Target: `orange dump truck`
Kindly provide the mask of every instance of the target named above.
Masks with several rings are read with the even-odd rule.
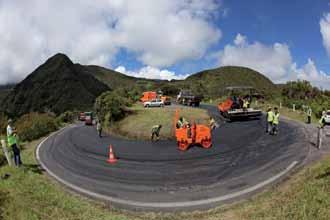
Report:
[[[153,91],[146,91],[148,92],[143,92],[143,95],[140,99],[141,102],[151,101],[152,100],[157,99],[157,93]]]
[[[174,120],[175,130],[175,134],[177,141],[179,150],[185,151],[192,145],[200,145],[204,148],[209,148],[212,146],[211,131],[210,127],[206,126],[207,125],[197,124],[193,123],[191,126],[184,126],[180,128],[177,127],[177,123],[179,118],[179,112],[180,111],[176,110],[175,118]]]

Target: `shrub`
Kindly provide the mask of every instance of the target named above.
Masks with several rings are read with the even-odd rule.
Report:
[[[57,117],[57,121],[60,123],[72,123],[75,119],[77,114],[71,111],[67,111],[61,114],[61,115]]]
[[[96,99],[95,106],[95,111],[98,117],[101,121],[103,121],[106,126],[109,126],[112,122],[117,121],[125,117],[127,111],[126,110],[130,103],[128,99],[118,96],[116,93],[112,92],[105,92],[100,96]]]
[[[37,139],[50,133],[58,129],[58,125],[55,118],[47,114],[31,113],[28,114],[24,115],[21,117],[16,121],[16,125],[17,131],[19,136],[22,141],[31,141],[35,139]]]

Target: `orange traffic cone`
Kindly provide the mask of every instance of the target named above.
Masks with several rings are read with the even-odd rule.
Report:
[[[117,162],[117,160],[113,152],[113,149],[111,144],[109,147],[109,160],[108,158],[107,162],[112,164]]]

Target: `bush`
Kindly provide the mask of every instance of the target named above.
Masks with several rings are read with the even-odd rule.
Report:
[[[72,123],[75,119],[77,114],[71,111],[67,111],[63,113],[59,116],[58,115],[57,121],[60,123]]]
[[[31,141],[35,139],[37,139],[50,133],[58,129],[58,123],[56,123],[56,119],[53,117],[47,114],[31,113],[24,115],[17,120],[15,124],[16,124],[17,131],[19,136],[22,141]]]
[[[96,99],[95,106],[95,110],[96,114],[101,121],[104,122],[104,126],[109,126],[112,122],[117,121],[125,117],[127,111],[127,107],[131,104],[129,100],[125,98],[119,96],[114,92],[105,92],[100,96]]]

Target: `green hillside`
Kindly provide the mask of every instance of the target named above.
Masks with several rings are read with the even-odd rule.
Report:
[[[33,72],[25,79],[14,87],[3,101],[0,108],[10,116],[18,116],[30,112],[54,112],[58,114],[68,110],[83,109],[87,109],[92,108],[96,97],[110,88],[90,75],[83,72],[64,54],[58,54],[50,58]]]
[[[0,101],[3,100],[0,109],[12,116],[18,116],[30,112],[52,112],[59,114],[69,110],[76,110],[91,109],[96,98],[102,93],[110,89],[116,90],[117,89],[128,91],[137,95],[142,94],[143,91],[154,90],[161,90],[167,95],[176,96],[181,89],[189,89],[196,94],[201,95],[206,98],[216,98],[225,95],[225,88],[229,86],[251,86],[255,88],[257,92],[267,95],[279,90],[270,80],[263,75],[251,69],[231,66],[202,71],[192,75],[184,80],[174,80],[170,81],[136,78],[102,67],[91,65],[87,66],[73,63],[65,54],[58,54],[50,58],[33,72],[25,79],[8,92],[3,92],[0,96]],[[124,94],[120,92],[116,94]]]
[[[190,76],[182,82],[177,82],[178,85],[182,85],[190,88],[200,94],[204,94],[204,96],[215,98],[221,95],[225,95],[225,88],[229,86],[250,86],[256,89],[258,92],[266,94],[272,91],[276,90],[276,86],[266,77],[260,73],[248,68],[231,66],[227,66],[214,69],[207,70],[194,74]]]

